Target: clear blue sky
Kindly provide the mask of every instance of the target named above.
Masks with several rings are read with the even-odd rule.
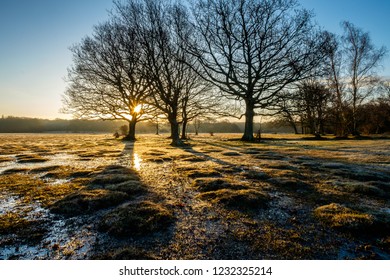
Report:
[[[91,34],[93,25],[103,21],[108,18],[108,12],[112,7],[112,0],[1,0],[0,7],[0,115],[5,115],[47,118],[61,118],[70,117],[59,113],[61,105],[61,97],[66,87],[64,80],[72,60],[69,48],[72,44],[78,43],[85,35]],[[390,26],[388,18],[390,14],[390,0],[300,0],[303,7],[314,11],[318,23],[330,32],[341,33],[340,22],[344,20],[349,20],[357,26],[369,31],[376,46],[386,46],[390,51]],[[379,74],[390,77],[390,55],[384,63],[384,68]]]

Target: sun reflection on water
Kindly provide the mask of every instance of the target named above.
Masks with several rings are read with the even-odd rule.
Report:
[[[135,170],[139,171],[141,168],[141,162],[142,160],[137,153],[134,153],[133,156],[133,166]]]

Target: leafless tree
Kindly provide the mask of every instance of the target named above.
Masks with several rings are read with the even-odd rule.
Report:
[[[375,76],[375,71],[386,54],[386,50],[385,47],[377,48],[372,44],[369,34],[361,29],[353,25],[352,23],[346,21],[342,23],[344,30],[344,36],[341,38],[345,46],[346,70],[348,77],[350,86],[349,86],[352,102],[352,132],[354,135],[358,135],[357,122],[357,118],[358,108],[368,96],[372,95],[374,87],[379,81]]]
[[[328,87],[333,94],[332,96],[335,121],[334,122],[335,134],[340,137],[344,137],[348,134],[347,129],[348,123],[346,114],[347,108],[347,97],[345,91],[346,86],[343,75],[343,53],[340,41],[337,36],[331,33],[327,32],[326,35],[328,43],[326,50],[327,62],[327,66],[326,70],[328,78]]]
[[[183,6],[177,3],[173,4],[168,2],[163,2],[155,0],[129,0],[123,3],[116,2],[118,16],[125,25],[133,26],[137,31],[137,39],[141,44],[143,52],[143,70],[153,91],[150,102],[154,106],[166,115],[171,127],[171,135],[172,141],[171,145],[178,146],[182,144],[179,134],[179,125],[183,124],[184,130],[189,119],[189,113],[188,108],[194,105],[200,95],[197,73],[193,70],[191,58],[184,50],[184,40],[189,36],[188,27],[188,16],[187,9]]]
[[[322,57],[322,52],[318,50],[322,47],[322,39],[317,37],[312,21],[312,15],[299,7],[296,0],[200,0],[193,6],[194,30],[194,39],[191,43],[190,53],[196,57],[202,68],[201,74],[203,78],[217,86],[226,97],[241,100],[245,103],[245,131],[242,139],[249,141],[254,140],[253,129],[253,121],[256,109],[265,108],[273,102],[275,96],[290,85],[311,75],[312,69]]]
[[[329,87],[333,93],[333,98],[334,102],[336,135],[343,137],[347,136],[351,132],[355,135],[359,135],[358,126],[358,116],[359,108],[369,97],[373,95],[380,79],[376,77],[375,73],[381,61],[387,53],[385,47],[377,48],[372,44],[369,34],[358,28],[349,22],[343,22],[344,33],[341,37],[328,33],[330,45],[328,43],[328,73]]]
[[[112,120],[121,119],[129,122],[129,130],[126,140],[135,140],[135,130],[136,124],[143,116],[143,109],[149,92],[149,88],[140,68],[140,47],[135,38],[135,33],[133,29],[112,21],[95,26],[93,35],[83,39],[81,43],[70,48],[73,54],[73,65],[68,71],[68,81],[69,85],[63,97],[64,105],[64,111],[71,112],[78,118]]]

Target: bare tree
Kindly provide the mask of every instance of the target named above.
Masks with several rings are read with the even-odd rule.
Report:
[[[357,127],[357,118],[358,108],[367,97],[372,95],[375,84],[377,84],[379,80],[375,76],[375,71],[386,54],[386,48],[382,47],[378,49],[372,44],[369,34],[361,29],[356,27],[351,23],[346,21],[342,23],[344,30],[344,36],[342,37],[345,47],[346,71],[349,81],[349,89],[352,101],[352,133],[355,135],[359,134]]]
[[[250,141],[254,139],[253,132],[253,120],[256,109],[265,108],[273,102],[275,96],[290,85],[311,75],[311,69],[315,67],[322,55],[321,48],[321,41],[314,32],[314,27],[311,20],[312,16],[308,11],[299,8],[296,0],[201,0],[193,7],[194,13],[194,38],[190,52],[195,56],[202,67],[201,76],[218,87],[222,93],[229,98],[242,100],[245,104],[245,130],[242,140]]]
[[[348,134],[347,125],[348,127],[348,122],[346,114],[347,108],[347,97],[345,93],[346,84],[345,83],[343,73],[343,53],[340,42],[339,38],[335,35],[326,31],[327,42],[328,41],[327,47],[325,51],[327,59],[327,66],[326,70],[328,78],[328,86],[333,94],[332,99],[334,105],[333,106],[335,121],[334,119],[335,135],[339,137],[344,137]]]
[[[171,135],[172,141],[171,145],[178,146],[183,144],[179,136],[179,126],[183,120],[183,105],[188,106],[191,98],[197,90],[198,85],[190,80],[195,79],[197,75],[190,66],[189,55],[184,51],[183,44],[183,38],[177,34],[189,34],[185,30],[188,26],[188,15],[185,7],[178,4],[173,4],[166,2],[162,2],[155,0],[129,0],[124,3],[116,3],[118,17],[124,25],[133,26],[137,32],[137,39],[142,46],[143,70],[153,91],[149,102],[159,110],[165,114],[171,126]]]
[[[77,118],[97,118],[105,120],[112,120],[121,119],[129,122],[129,131],[125,139],[130,140],[135,140],[135,130],[136,124],[142,117],[149,89],[145,78],[140,70],[140,47],[135,39],[135,32],[127,26],[112,21],[95,26],[93,37],[87,37],[79,44],[72,47],[73,59],[73,65],[68,71],[68,81],[69,85],[63,97],[65,111],[73,113]]]

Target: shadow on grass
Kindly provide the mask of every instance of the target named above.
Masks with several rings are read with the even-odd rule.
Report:
[[[50,212],[60,215],[66,219],[76,217],[81,221],[94,217],[95,224],[93,226],[95,233],[99,237],[93,245],[90,258],[96,259],[141,258],[147,258],[147,251],[134,249],[132,243],[136,240],[146,240],[154,244],[161,242],[156,236],[161,235],[165,241],[170,235],[168,230],[174,223],[174,216],[172,211],[164,205],[164,201],[153,192],[150,187],[143,183],[138,173],[127,160],[134,161],[134,151],[133,142],[127,142],[120,158],[126,158],[118,161],[124,164],[105,166],[103,170],[97,173],[90,174],[89,183],[79,190],[54,203],[50,208]]]

